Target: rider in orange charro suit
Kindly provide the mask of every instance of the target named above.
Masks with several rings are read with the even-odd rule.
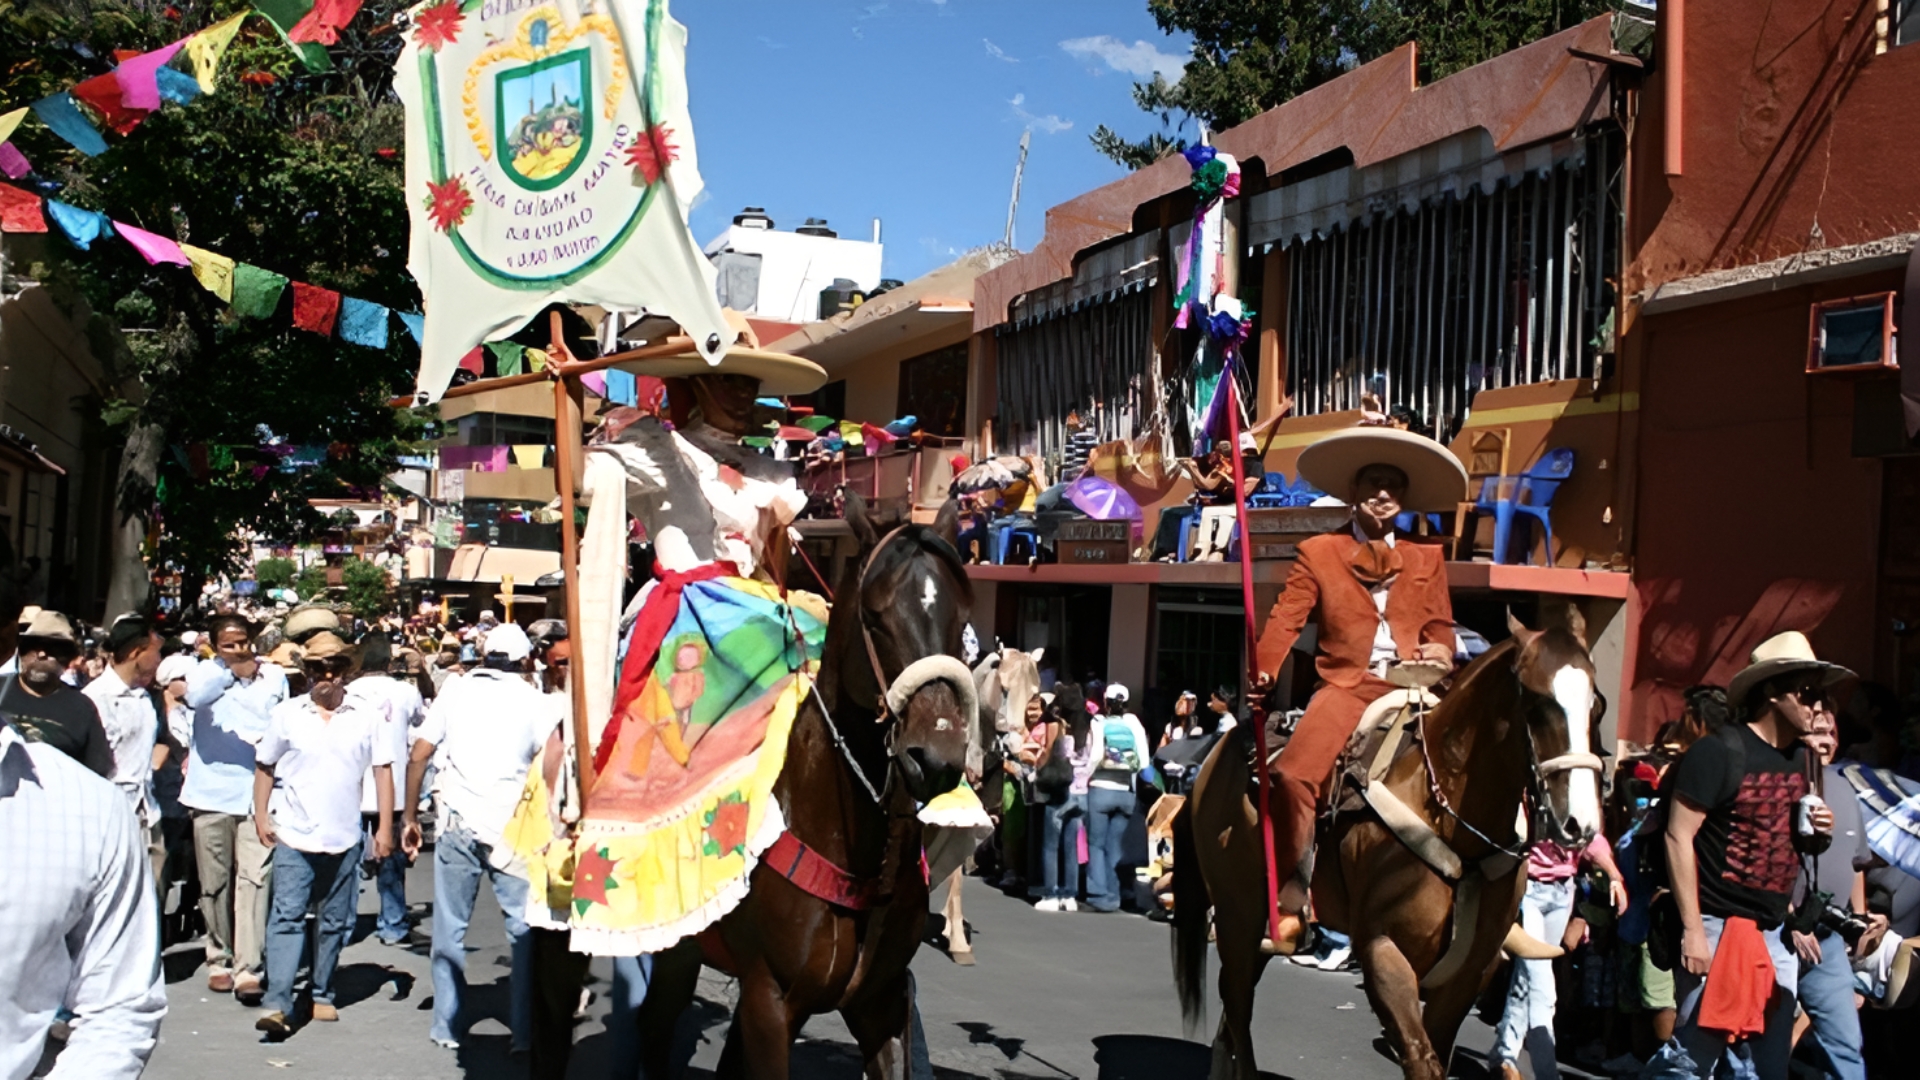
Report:
[[[1283,876],[1281,925],[1273,949],[1291,954],[1304,929],[1308,868],[1317,806],[1325,796],[1334,765],[1369,704],[1395,688],[1383,678],[1390,667],[1406,661],[1450,665],[1456,648],[1443,553],[1437,546],[1398,542],[1393,521],[1401,512],[1452,509],[1465,492],[1465,471],[1449,451],[1429,438],[1389,428],[1358,428],[1334,434],[1308,447],[1300,457],[1299,472],[1320,489],[1346,497],[1353,510],[1351,528],[1305,540],[1258,642],[1257,668],[1262,689],[1270,685],[1315,609],[1319,611],[1316,693],[1277,762],[1274,795],[1276,865]]]

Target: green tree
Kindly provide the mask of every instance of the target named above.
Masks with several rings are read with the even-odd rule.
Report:
[[[1132,141],[1101,124],[1090,138],[1100,153],[1130,168],[1142,167],[1189,145],[1189,120],[1198,120],[1214,131],[1229,128],[1410,41],[1419,43],[1419,75],[1424,84],[1584,21],[1615,6],[1608,0],[1148,0],[1148,9],[1163,32],[1191,35],[1193,52],[1177,84],[1157,76],[1132,88],[1136,105],[1159,118],[1160,131]]]
[[[122,440],[109,611],[144,606],[149,574],[139,549],[154,519],[161,525],[154,561],[179,568],[192,595],[209,574],[240,571],[251,541],[297,542],[317,535],[328,524],[307,500],[375,489],[420,428],[415,414],[386,404],[410,387],[417,358],[404,331],[379,351],[292,328],[287,315],[243,320],[180,267],[150,267],[127,245],[107,240],[84,253],[49,238],[46,261],[31,271],[75,311],[89,310],[93,350],[113,371],[118,393],[98,407]],[[99,157],[87,158],[35,123],[14,135],[37,171],[29,181],[66,202],[303,281],[404,310],[418,310],[418,293],[405,271],[408,219],[402,190],[402,111],[391,89],[392,63],[403,41],[392,25],[401,0],[370,0],[331,52],[332,70],[310,74],[262,18],[249,19],[227,53],[214,95],[156,111]],[[0,59],[6,66],[10,101],[29,101],[109,70],[115,50],[160,47],[248,7],[236,0],[99,0],[95,2],[0,2]],[[281,451],[290,444],[327,447],[317,469],[283,470]]]
[[[292,584],[296,576],[297,568],[293,560],[285,558],[267,558],[256,563],[254,569],[254,577],[261,590],[284,588]]]
[[[377,617],[390,611],[392,598],[392,581],[387,571],[376,564],[362,559],[353,559],[345,561],[343,577],[346,601],[356,617],[370,622]]]
[[[293,588],[303,602],[326,596],[329,587],[327,568],[324,564],[316,563],[302,570],[293,583]]]

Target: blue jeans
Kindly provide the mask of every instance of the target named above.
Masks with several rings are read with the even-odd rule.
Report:
[[[1854,1004],[1854,977],[1846,941],[1834,933],[1823,928],[1816,933],[1822,956],[1819,964],[1800,968],[1798,987],[1801,1007],[1812,1022],[1812,1033],[1829,1060],[1828,1075],[1839,1080],[1866,1080],[1859,1013]]]
[[[1116,867],[1123,854],[1123,840],[1136,806],[1136,797],[1133,791],[1091,786],[1088,796],[1089,844],[1088,906],[1096,911],[1109,912],[1117,910],[1122,902]]]
[[[1516,1063],[1522,1046],[1528,1051],[1536,1080],[1555,1080],[1559,1076],[1555,1054],[1554,1029],[1556,987],[1552,960],[1516,960],[1512,966],[1512,980],[1496,1038],[1488,1057],[1490,1069],[1496,1070],[1501,1062]],[[1575,884],[1571,879],[1558,882],[1528,881],[1519,912],[1522,927],[1537,940],[1556,945],[1564,936],[1572,911]]]
[[[1696,1022],[1706,979],[1687,972],[1683,965],[1676,964],[1674,974],[1677,1010],[1675,1037],[1701,1069],[1701,1080],[1733,1075],[1733,1057],[1750,1060],[1760,1080],[1784,1080],[1788,1076],[1793,1018],[1797,1007],[1798,959],[1776,930],[1761,930],[1775,971],[1775,982],[1780,992],[1774,997],[1763,1034],[1728,1046],[1724,1032],[1700,1028]],[[1710,954],[1717,950],[1725,919],[1705,913],[1701,916]]]
[[[641,1048],[637,1022],[637,1012],[645,1000],[653,969],[653,955],[644,954],[636,957],[616,956],[612,958],[613,973],[609,1015],[606,1023],[609,1039],[609,1076],[623,1080],[641,1076]]]
[[[311,975],[313,1001],[330,1004],[334,998],[332,979],[354,923],[359,845],[339,854],[301,852],[280,841],[273,851],[272,895],[266,941],[267,984],[263,1002],[266,1009],[292,1015],[294,982],[306,944],[305,919],[309,906],[318,900],[318,924]]]
[[[1042,899],[1063,899],[1076,897],[1079,886],[1077,843],[1078,830],[1084,828],[1088,807],[1088,794],[1066,794],[1060,801],[1046,805],[1041,855]]]
[[[434,1040],[457,1040],[472,1020],[461,1017],[461,1002],[467,988],[465,938],[483,876],[489,879],[504,916],[511,953],[509,1025],[513,1048],[528,1046],[532,1033],[531,940],[524,917],[528,887],[526,880],[490,866],[491,846],[478,841],[456,815],[449,814],[435,846],[435,894],[431,964],[435,1001],[430,1034]]]
[[[387,944],[396,944],[405,939],[408,929],[405,878],[409,862],[400,845],[401,818],[397,813],[393,819],[392,853],[385,859],[372,859],[375,869],[375,882],[380,902],[380,909],[376,926],[376,935]],[[371,838],[377,828],[377,816],[365,816],[366,835]],[[363,850],[370,845],[363,841]]]

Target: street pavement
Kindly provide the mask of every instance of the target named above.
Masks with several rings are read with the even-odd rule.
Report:
[[[1201,1080],[1207,1073],[1214,1007],[1203,1035],[1184,1033],[1170,976],[1168,927],[1127,914],[1043,913],[969,879],[964,894],[977,965],[963,968],[929,946],[914,961],[921,1010],[937,1080]],[[506,1010],[508,964],[502,918],[485,885],[468,938],[470,991],[483,1018],[456,1053],[440,1049],[427,1038],[433,993],[426,950],[382,947],[370,934],[377,898],[367,882],[360,898],[361,924],[337,974],[339,1023],[306,1025],[284,1043],[268,1044],[251,1028],[255,1012],[205,989],[198,944],[174,948],[166,957],[169,1011],[146,1076],[150,1080],[232,1080],[281,1076],[354,1080],[524,1077],[525,1058],[509,1058]],[[1401,1072],[1389,1058],[1355,973],[1326,973],[1276,961],[1262,980],[1255,1017],[1259,1060],[1265,1080],[1394,1080]],[[708,1078],[719,1057],[734,996],[733,982],[708,971],[681,1029],[682,1057],[691,1049],[690,1078]],[[810,1021],[796,1047],[794,1076],[803,1080],[860,1076],[852,1040],[837,1016]],[[606,1074],[608,963],[596,960],[592,969],[595,1002],[578,1028],[571,1078],[601,1080]],[[1455,1073],[1475,1078],[1492,1032],[1469,1019]],[[430,923],[431,855],[411,870],[409,895],[424,930]]]

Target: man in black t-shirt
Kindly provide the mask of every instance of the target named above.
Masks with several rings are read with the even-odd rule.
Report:
[[[1738,710],[1736,720],[1696,741],[1675,767],[1666,841],[1669,876],[1682,927],[1681,964],[1674,972],[1678,1014],[1675,1034],[1707,1079],[1723,1055],[1750,1056],[1761,1080],[1784,1080],[1787,1074],[1798,972],[1797,958],[1780,933],[1800,870],[1800,851],[1824,849],[1832,830],[1832,813],[1823,804],[1810,807],[1811,836],[1797,834],[1796,810],[1811,788],[1808,752],[1802,740],[1822,715],[1831,715],[1830,687],[1853,676],[1849,670],[1816,659],[1804,635],[1789,630],[1756,647],[1749,666],[1731,680],[1728,697]],[[1777,992],[1770,998],[1763,1034],[1729,1044],[1726,1032],[1699,1027],[1700,1005],[1727,920],[1747,919],[1757,926],[1772,961]]]
[[[18,637],[18,678],[10,681],[0,702],[0,711],[23,737],[55,747],[103,777],[110,777],[114,770],[113,754],[95,706],[84,694],[63,682],[61,677],[70,661],[79,654],[80,644],[70,621],[60,613],[42,610]]]

